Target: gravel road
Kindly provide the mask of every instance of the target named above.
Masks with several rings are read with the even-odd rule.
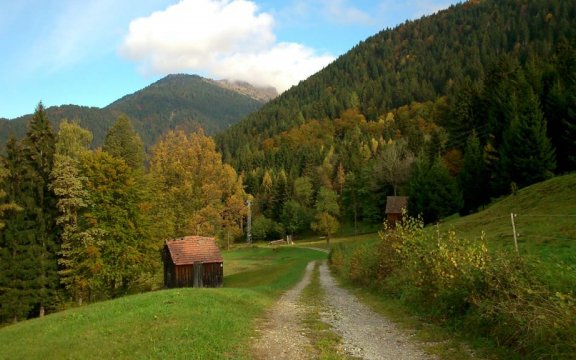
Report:
[[[304,335],[300,322],[305,310],[304,306],[297,301],[302,291],[310,282],[310,278],[311,272],[314,266],[314,262],[310,262],[307,266],[303,279],[293,288],[285,293],[267,314],[267,316],[258,328],[261,334],[253,346],[253,355],[255,359],[284,359],[289,360],[310,359],[307,349],[310,345],[308,338]]]
[[[411,341],[406,333],[402,332],[390,321],[373,311],[336,283],[331,274],[325,261],[320,267],[320,281],[325,292],[327,305],[326,310],[322,315],[322,321],[332,325],[334,331],[342,337],[344,350],[350,355],[359,358],[369,360],[374,359],[382,360],[386,359],[407,360],[434,359],[416,347],[415,342]]]
[[[326,296],[324,309],[321,315],[323,321],[331,325],[334,332],[342,337],[344,350],[348,355],[358,359],[399,360],[409,360],[434,359],[416,347],[416,343],[410,340],[410,336],[396,328],[394,324],[358,301],[355,297],[335,282],[325,261],[320,265],[320,281]],[[306,310],[305,306],[297,301],[301,292],[310,282],[310,276],[315,262],[310,262],[307,267],[303,279],[292,289],[286,292],[267,314],[259,326],[260,335],[256,340],[253,346],[253,355],[255,359],[285,359],[298,360],[311,358],[311,353],[307,351],[311,344],[304,334],[300,320]]]

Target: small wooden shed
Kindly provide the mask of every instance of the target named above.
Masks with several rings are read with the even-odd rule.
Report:
[[[408,196],[388,196],[386,204],[386,210],[385,210],[387,221],[390,227],[395,227],[396,223],[401,220],[403,211],[407,209],[408,201]]]
[[[186,287],[221,287],[223,283],[223,259],[219,249],[214,238],[197,236],[188,236],[182,238],[165,241],[163,252],[164,272],[164,285],[167,288]]]

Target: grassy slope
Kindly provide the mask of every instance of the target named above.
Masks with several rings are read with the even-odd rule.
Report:
[[[542,281],[559,290],[573,293],[576,280],[576,173],[552,179],[523,189],[513,196],[508,196],[497,200],[481,212],[465,217],[453,217],[445,220],[438,226],[442,232],[451,229],[456,231],[458,237],[477,239],[485,232],[488,246],[492,249],[503,249],[510,252],[514,252],[510,213],[516,213],[516,228],[519,233],[519,254],[539,266]],[[496,348],[484,339],[469,338],[464,334],[458,335],[446,328],[423,322],[415,317],[400,300],[384,298],[379,294],[366,289],[351,286],[346,280],[342,279],[363,301],[379,312],[393,319],[416,334],[416,339],[432,344],[427,347],[428,351],[443,359],[490,358],[507,358],[514,355],[504,348]],[[349,241],[346,250],[350,253],[354,247],[363,244],[376,243],[373,239],[366,235],[362,241],[356,243]],[[474,346],[475,357],[460,339],[460,335]],[[429,226],[429,231],[437,231],[436,226]]]
[[[440,226],[441,230],[453,227],[459,235],[470,239],[479,238],[483,230],[486,234],[486,238],[490,247],[507,249],[514,251],[513,236],[510,213],[517,214],[515,221],[516,230],[519,234],[518,241],[520,255],[532,255],[548,262],[561,262],[565,264],[576,264],[576,173],[557,177],[541,183],[519,190],[517,194],[508,196],[499,200],[480,212],[466,217],[446,219]]]
[[[249,358],[249,340],[253,333],[254,320],[275,300],[280,293],[293,285],[299,280],[308,261],[327,256],[317,251],[284,247],[273,252],[270,248],[247,248],[224,253],[225,263],[225,289],[182,289],[166,290],[131,296],[56,313],[41,319],[34,319],[0,329],[0,357],[9,359],[40,358],[45,359],[156,358],[215,359],[233,358],[238,359]]]

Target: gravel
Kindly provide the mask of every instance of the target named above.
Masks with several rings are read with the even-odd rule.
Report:
[[[305,312],[304,306],[297,301],[302,291],[310,282],[310,278],[311,272],[314,266],[314,262],[310,262],[307,266],[303,279],[293,288],[284,294],[268,313],[262,324],[258,327],[261,335],[256,341],[253,347],[253,355],[255,359],[284,359],[288,360],[307,359],[311,358],[307,350],[311,345],[300,324],[300,320]]]
[[[344,351],[351,357],[369,360],[374,359],[383,360],[388,359],[405,360],[434,359],[418,348],[416,342],[410,339],[411,335],[401,331],[391,322],[361,303],[347,291],[339,286],[333,278],[325,261],[320,266],[320,281],[326,297],[325,306],[321,314],[322,321],[332,326],[332,330],[342,337]],[[310,276],[315,263],[311,262],[307,267],[303,279],[293,288],[285,293],[267,314],[258,327],[260,334],[254,341],[252,354],[255,359],[288,359],[292,360],[311,359],[311,345],[303,330],[300,322],[306,311],[306,306],[297,301],[302,291],[310,282]]]
[[[362,359],[375,359],[382,360],[386,359],[405,360],[433,359],[417,347],[415,342],[410,339],[410,335],[401,331],[390,321],[368,308],[347,291],[339,286],[333,278],[325,261],[320,267],[320,280],[326,296],[326,311],[321,314],[323,321],[331,325],[334,331],[342,337],[344,350],[350,355]]]

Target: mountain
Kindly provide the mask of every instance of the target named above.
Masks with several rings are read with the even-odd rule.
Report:
[[[54,106],[47,109],[47,115],[56,128],[61,119],[79,120],[81,125],[94,133],[94,146],[101,145],[107,131],[120,114],[125,114],[131,119],[135,128],[141,136],[146,146],[152,145],[160,135],[168,129],[181,128],[192,130],[201,127],[209,134],[213,134],[226,128],[260,107],[275,94],[275,90],[267,88],[261,89],[245,83],[236,86],[231,82],[224,83],[206,79],[196,75],[177,74],[168,76],[134,93],[124,97],[103,108],[88,107],[73,105]],[[10,134],[20,137],[25,134],[27,122],[32,115],[26,115],[13,120],[0,119],[0,147],[3,147]]]
[[[237,92],[251,97],[255,99],[260,101],[267,102],[277,97],[278,93],[274,87],[257,87],[243,81],[238,81],[221,80],[217,81],[212,81],[213,83],[226,89],[232,90]]]
[[[576,158],[573,154],[576,138],[576,2],[556,0],[470,0],[414,21],[408,21],[392,29],[386,29],[360,43],[319,72],[287,91],[241,121],[215,137],[226,161],[243,173],[248,192],[255,195],[255,213],[289,227],[287,214],[299,206],[311,211],[323,187],[336,192],[342,210],[340,218],[348,222],[363,221],[381,223],[388,194],[410,195],[412,214],[425,213],[425,221],[432,221],[457,211],[465,213],[475,210],[490,199],[561,173],[576,170]],[[390,179],[384,170],[392,164],[407,166],[415,158],[415,165],[409,177]],[[284,207],[287,199],[297,201],[301,203]],[[300,192],[311,187],[304,202]]]
[[[453,94],[468,80],[476,87],[481,85],[491,65],[507,54],[522,63],[532,60],[537,63],[552,58],[557,46],[562,39],[574,42],[576,31],[574,24],[576,9],[573,2],[554,0],[471,0],[412,22],[408,21],[393,29],[384,30],[360,43],[324,69],[289,90],[226,132],[220,142],[224,146],[235,144],[228,152],[235,153],[239,145],[248,143],[253,146],[267,138],[273,136],[312,119],[337,119],[346,110],[355,107],[369,120],[377,120],[392,110],[414,102],[432,101],[441,96]],[[237,139],[231,142],[225,141],[225,137]]]

